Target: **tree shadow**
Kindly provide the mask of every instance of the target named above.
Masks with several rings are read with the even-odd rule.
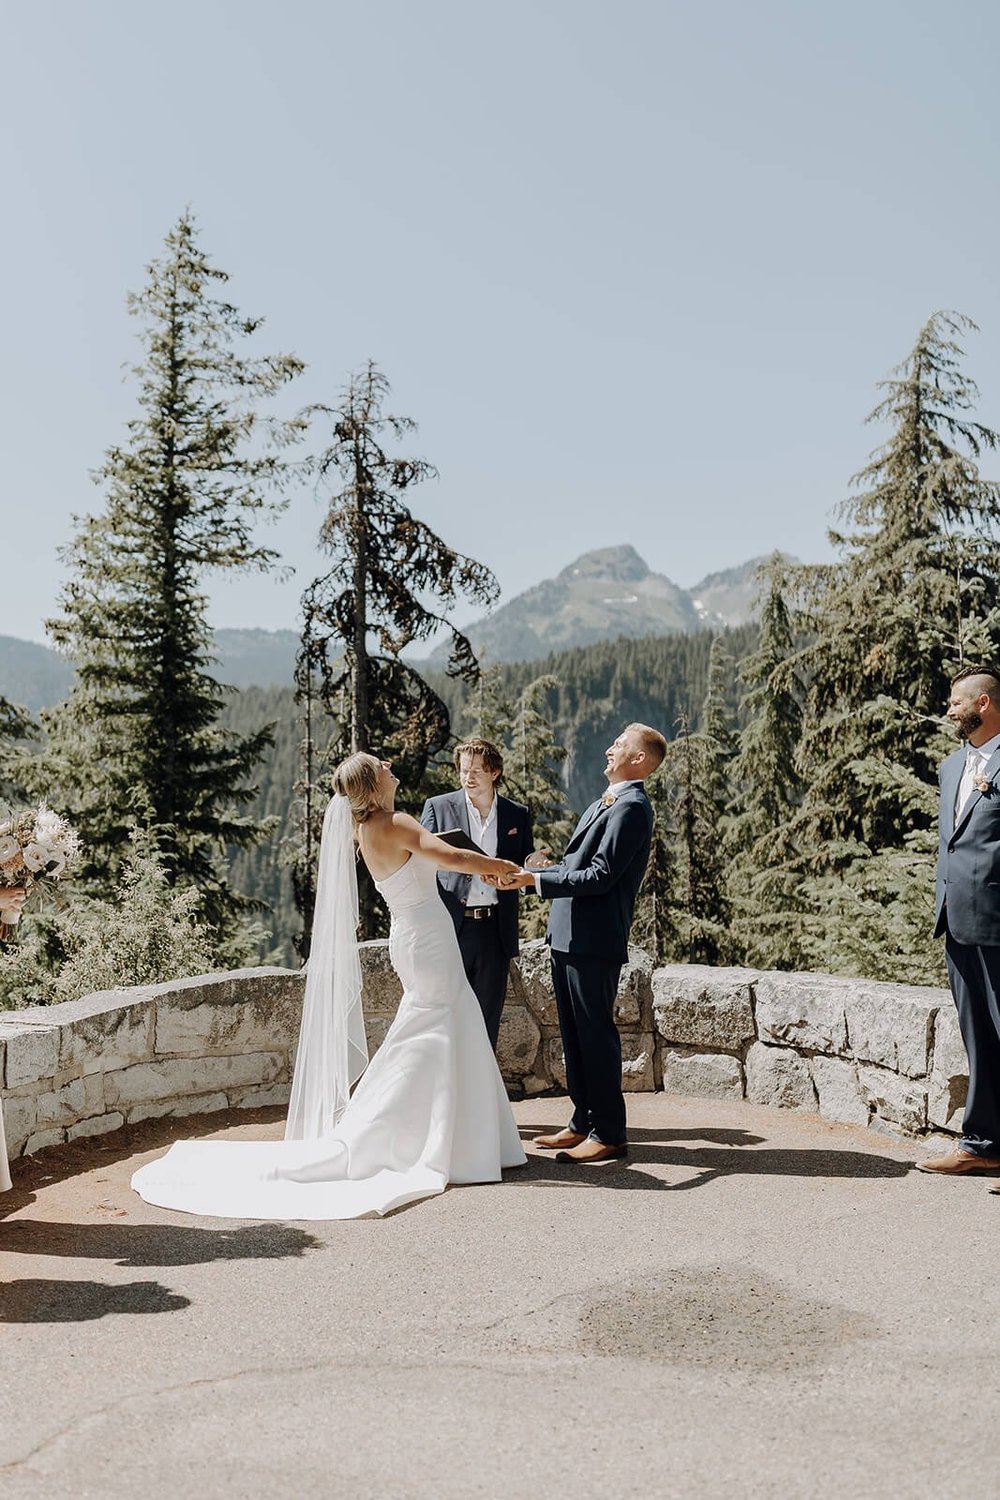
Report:
[[[269,1223],[217,1230],[156,1224],[83,1224],[19,1219],[0,1223],[0,1251],[31,1255],[50,1255],[80,1259],[106,1259],[124,1267],[160,1267],[208,1263],[222,1260],[273,1259],[302,1256],[307,1250],[322,1248],[322,1241],[300,1229]]]
[[[169,1290],[156,1281],[136,1282],[116,1286],[90,1281],[73,1282],[24,1279],[0,1285],[0,1324],[72,1323],[96,1320],[111,1314],[145,1314],[178,1311],[190,1306],[190,1300]]]

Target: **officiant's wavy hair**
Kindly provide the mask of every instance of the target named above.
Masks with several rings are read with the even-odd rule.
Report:
[[[333,775],[333,791],[346,797],[350,805],[353,820],[356,825],[366,822],[379,807],[377,786],[382,767],[381,760],[366,752],[356,752],[340,763]]]
[[[482,737],[474,737],[460,743],[454,749],[453,761],[456,772],[461,773],[461,756],[467,753],[470,757],[480,755],[483,768],[489,773],[498,772],[497,785],[502,779],[504,764],[502,753],[496,745]]]

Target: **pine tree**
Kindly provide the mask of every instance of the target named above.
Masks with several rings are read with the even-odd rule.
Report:
[[[802,799],[802,779],[796,759],[802,732],[802,704],[805,688],[795,666],[797,645],[786,596],[787,563],[776,553],[760,571],[760,638],[757,650],[742,662],[739,673],[747,688],[740,707],[743,723],[731,769],[732,782],[738,791],[738,813],[730,825],[727,848],[734,941],[744,962],[764,967],[793,968],[801,955],[798,936],[802,918],[801,877],[795,873],[796,853],[789,831]]]
[[[185,212],[167,237],[163,256],[151,264],[144,291],[129,298],[129,311],[140,322],[144,359],[132,371],[138,382],[138,414],[129,422],[127,442],[110,450],[97,477],[107,493],[104,511],[78,522],[76,541],[66,556],[72,572],[50,632],[77,665],[77,681],[68,702],[46,719],[51,743],[36,772],[44,790],[61,787],[60,804],[72,809],[92,862],[89,873],[100,890],[112,888],[129,826],[136,816],[158,830],[159,849],[172,882],[200,888],[207,920],[218,933],[229,932],[246,901],[227,887],[224,850],[258,842],[264,827],[238,811],[254,794],[247,784],[270,738],[266,728],[242,738],[219,728],[226,692],[212,677],[212,653],[203,588],[207,573],[268,569],[277,556],[253,537],[260,514],[274,508],[289,470],[282,453],[302,425],[265,416],[262,409],[303,367],[292,355],[252,356],[247,349],[259,326],[218,294],[228,275],[211,265],[199,247],[193,217]]]
[[[960,314],[936,313],[924,326],[910,355],[882,386],[886,393],[869,418],[889,426],[889,435],[854,481],[857,492],[841,508],[850,529],[830,535],[841,557],[831,566],[797,570],[804,606],[798,625],[813,637],[796,664],[808,677],[799,763],[806,780],[802,808],[792,827],[814,912],[817,960],[888,976],[934,981],[941,963],[929,939],[938,763],[951,746],[940,719],[951,674],[966,660],[995,658],[1000,642],[997,547],[1000,526],[1000,485],[981,476],[976,459],[1000,443],[1000,435],[971,417],[979,392],[962,369],[961,335],[976,326]]]
[[[447,673],[473,682],[479,667],[469,640],[453,626],[448,615],[460,596],[486,606],[496,600],[497,584],[487,567],[454,551],[409,509],[404,498],[411,487],[437,473],[425,460],[389,454],[386,440],[399,439],[416,429],[412,419],[388,415],[383,408],[390,389],[386,376],[370,361],[362,371],[351,377],[337,408],[313,408],[332,421],[332,441],[313,463],[321,484],[333,487],[319,539],[333,560],[330,569],[309,586],[303,600],[305,626],[297,676],[301,692],[315,693],[341,728],[337,742],[311,751],[328,762],[350,751],[370,750],[391,759],[401,782],[400,804],[419,810],[428,763],[445,748],[452,732],[447,704],[400,653],[444,628],[452,638]],[[304,914],[311,910],[312,890],[304,839],[296,880]],[[364,878],[361,895],[367,932],[375,932],[377,905]],[[303,791],[303,797],[314,809],[324,797]],[[305,773],[303,787],[315,784],[314,773]]]
[[[720,636],[712,640],[709,663],[708,688],[702,712],[702,730],[693,733],[686,715],[679,716],[677,738],[669,746],[661,774],[667,784],[664,799],[657,798],[672,835],[673,857],[665,849],[662,861],[676,904],[672,903],[669,883],[657,893],[660,901],[673,909],[669,925],[678,933],[682,956],[689,962],[710,963],[726,962],[733,953],[724,844],[733,807],[734,792],[731,780],[733,745],[726,704],[733,664]],[[664,932],[667,928],[666,917],[661,917]],[[672,881],[671,864],[677,871]]]

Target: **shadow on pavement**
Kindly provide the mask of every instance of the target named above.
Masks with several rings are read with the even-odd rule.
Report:
[[[214,1230],[169,1225],[83,1224],[20,1219],[0,1223],[0,1252],[109,1260],[126,1267],[190,1265],[224,1260],[273,1259],[302,1256],[307,1250],[321,1247],[321,1242],[306,1231],[277,1224],[259,1224],[245,1227]]]
[[[536,1186],[549,1186],[556,1183],[643,1191],[681,1191],[703,1186],[719,1177],[735,1175],[762,1175],[852,1179],[905,1177],[911,1171],[912,1163],[866,1151],[820,1148],[739,1149],[760,1146],[765,1138],[740,1131],[686,1129],[657,1131],[629,1130],[629,1159],[588,1167],[556,1162],[554,1153],[530,1155],[527,1166],[509,1180]],[[645,1165],[694,1169],[697,1175],[674,1183],[642,1170]],[[523,1135],[529,1146],[534,1135],[549,1133],[550,1127],[534,1127]],[[704,1144],[689,1148],[675,1142],[692,1139]]]
[[[72,1282],[26,1279],[0,1285],[0,1324],[61,1323],[92,1321],[111,1314],[140,1314],[173,1312],[190,1306],[190,1299],[171,1292],[156,1281],[138,1282],[121,1285],[106,1285],[91,1281]]]

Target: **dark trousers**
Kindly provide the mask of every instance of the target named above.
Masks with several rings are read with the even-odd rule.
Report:
[[[946,960],[950,986],[955,1003],[969,1067],[969,1088],[963,1122],[962,1148],[983,1156],[1000,1157],[1000,947],[966,945],[957,942],[949,933],[946,937]]]
[[[494,915],[491,919],[477,921],[467,917],[462,920],[458,933],[460,950],[466,974],[482,1011],[491,1046],[496,1051],[501,1017],[506,994],[510,961],[501,946],[498,917]]]
[[[614,1004],[622,965],[596,957],[551,951],[552,973],[566,1064],[568,1090],[575,1107],[569,1128],[613,1147],[626,1141],[626,1113],[621,1083],[622,1045],[614,1020]]]

